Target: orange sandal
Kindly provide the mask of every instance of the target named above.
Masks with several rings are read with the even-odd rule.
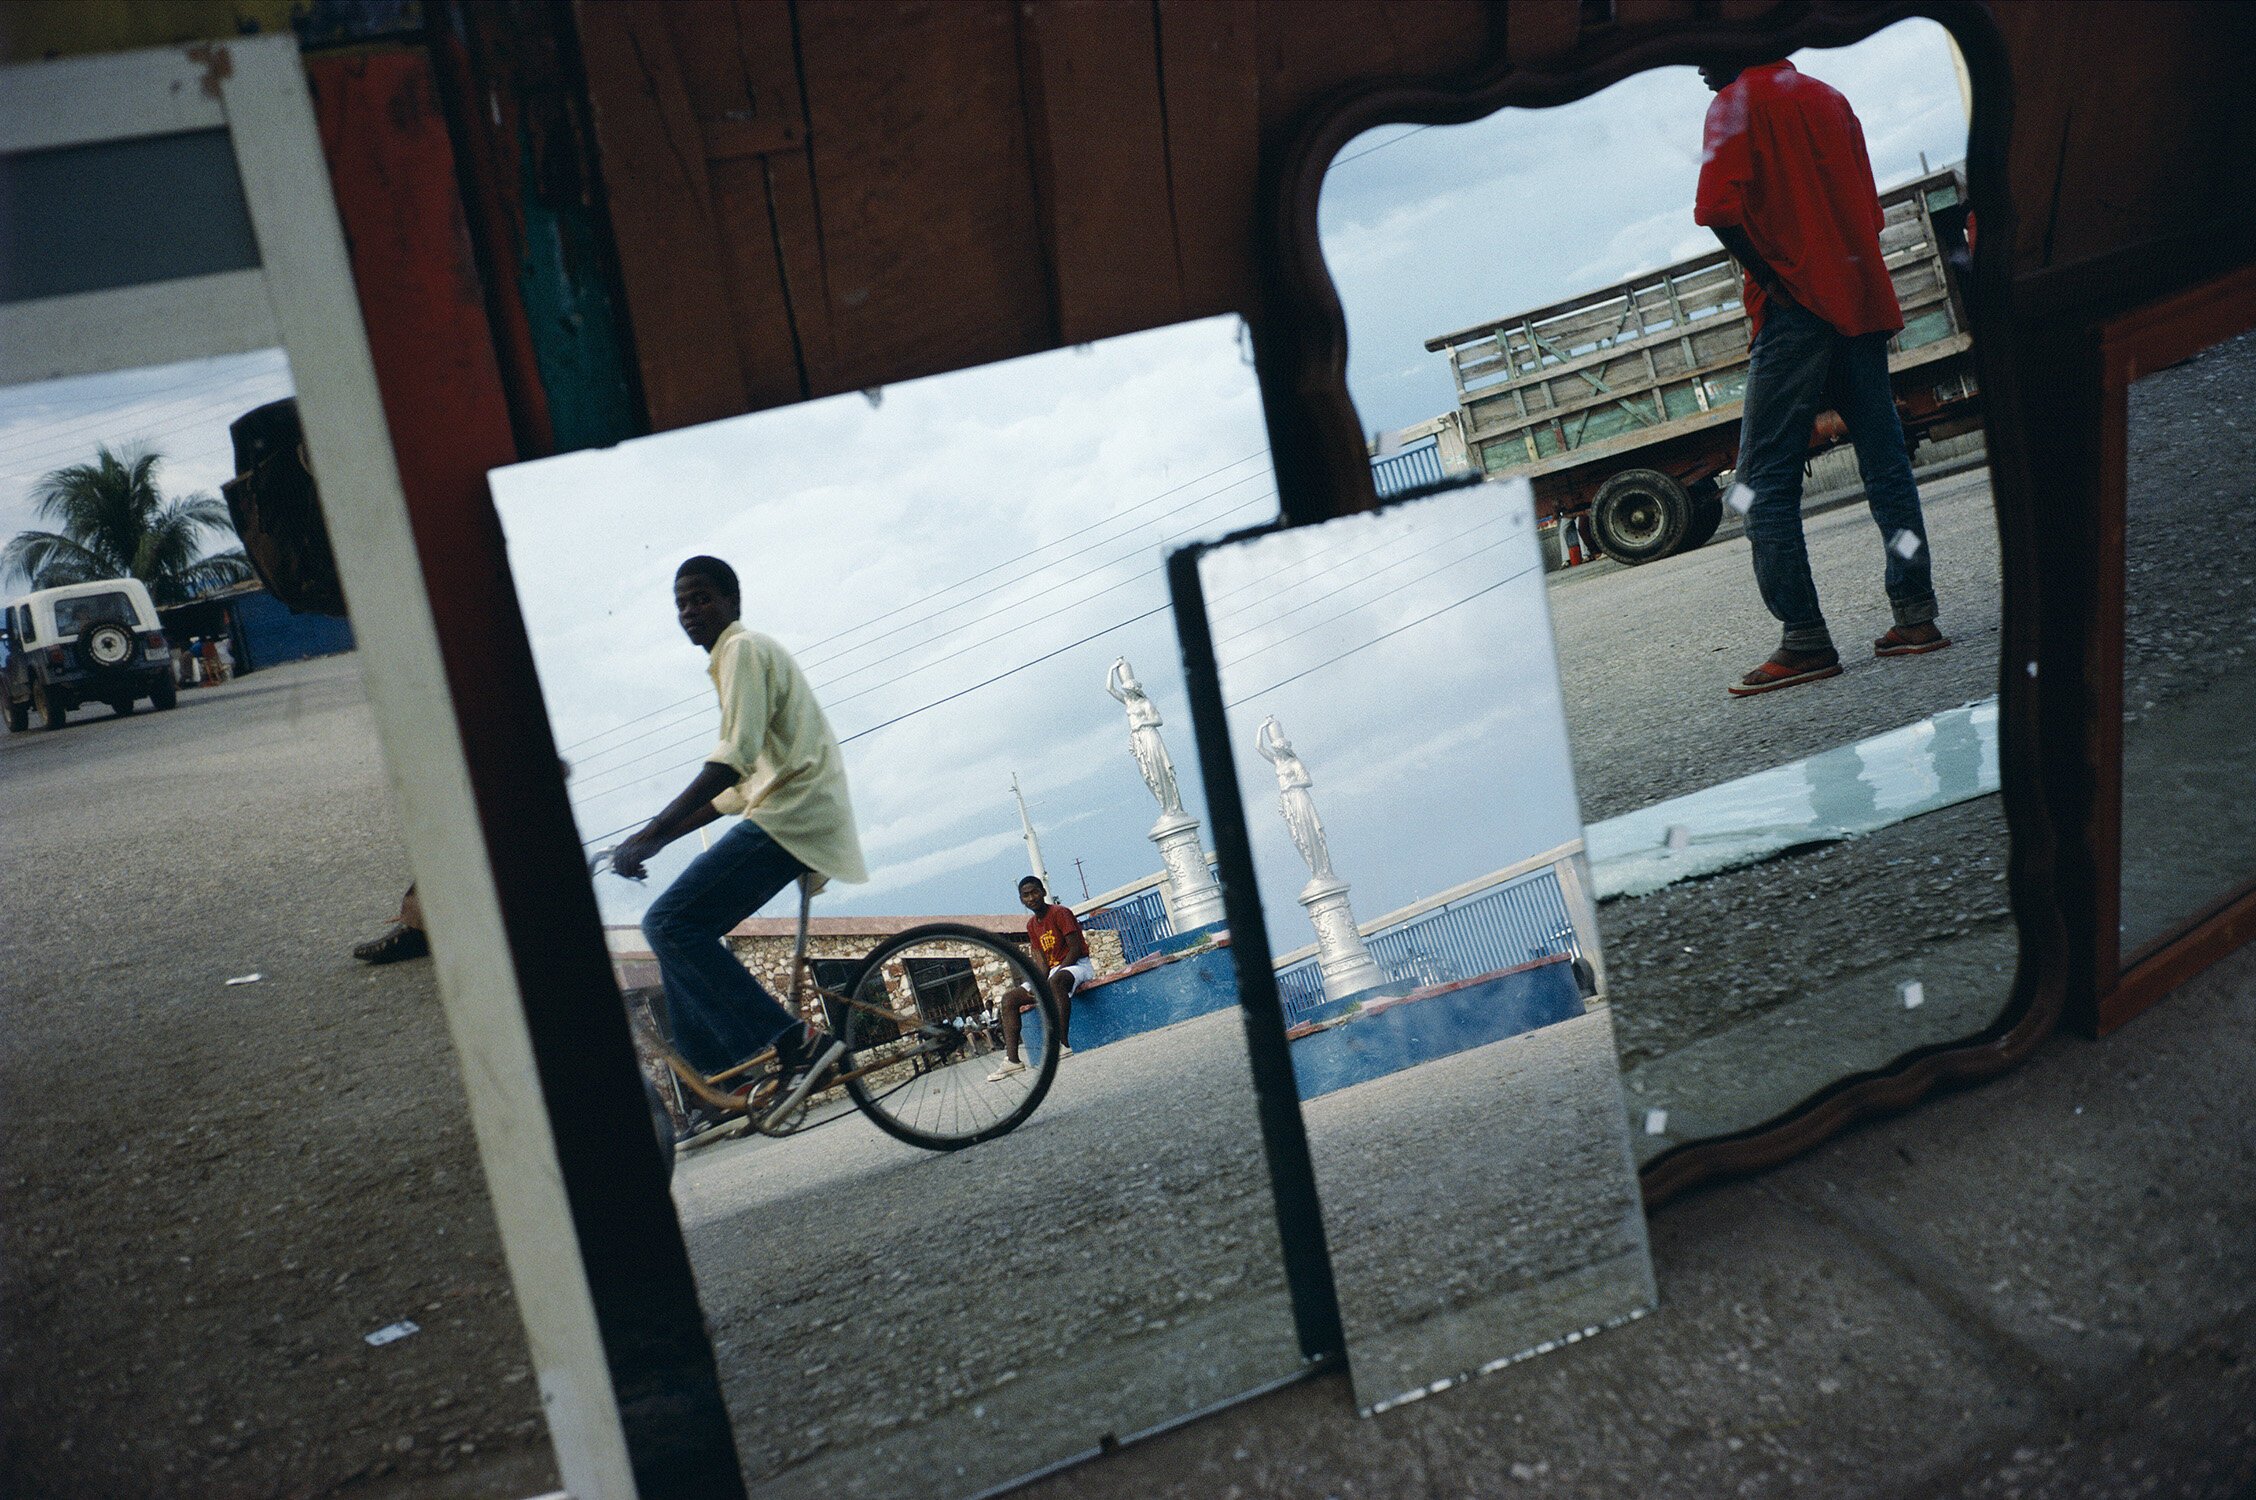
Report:
[[[1728,687],[1729,694],[1739,697],[1747,697],[1839,675],[1842,669],[1837,653],[1788,653],[1782,650],[1746,674],[1741,681]]]
[[[1888,632],[1874,642],[1875,657],[1905,656],[1926,653],[1942,649],[1952,644],[1951,640],[1940,632],[1939,627],[1930,623],[1922,627],[1892,626]],[[1934,632],[1932,639],[1921,639],[1905,632],[1924,628]]]

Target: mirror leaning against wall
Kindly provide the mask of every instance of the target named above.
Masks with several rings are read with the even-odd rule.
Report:
[[[1854,44],[1754,65],[1656,69],[1556,109],[1504,110],[1464,127],[1386,127],[1348,145],[1328,173],[1318,222],[1350,328],[1350,378],[1381,496],[1462,471],[1531,481],[1633,1135],[1640,1159],[1776,1119],[1837,1080],[1985,1030],[2009,1000],[2016,963],[1996,751],[2000,568],[1966,298],[1969,245],[1979,225],[1962,170],[1972,95],[1947,33],[1917,19]]]
[[[491,476],[529,635],[638,1045],[749,1488],[755,1495],[970,1495],[1293,1374],[1300,1363],[1197,781],[1175,773],[1168,741],[1189,744],[1160,549],[1255,523],[1276,513],[1259,397],[1236,320],[1215,319],[513,467]],[[687,788],[692,816],[637,839]],[[803,884],[808,964],[794,979]]]
[[[1269,533],[1204,552],[1197,573],[1254,869],[1224,873],[1258,891],[1265,941],[1237,934],[1240,964],[1272,964],[1359,1407],[1371,1414],[1617,1324],[1651,1308],[1655,1294],[1621,1094],[1528,488],[1524,481],[1474,486],[1365,515]]]

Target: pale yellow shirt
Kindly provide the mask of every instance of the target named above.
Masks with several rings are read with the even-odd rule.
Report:
[[[807,680],[785,648],[775,640],[732,621],[711,648],[708,671],[717,689],[721,710],[720,740],[705,761],[728,766],[740,775],[737,785],[715,797],[712,804],[722,814],[741,813],[813,872],[851,883],[868,879],[853,816],[842,753]]]

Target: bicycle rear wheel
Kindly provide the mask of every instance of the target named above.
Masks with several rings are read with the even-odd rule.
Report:
[[[954,1150],[1003,1135],[1027,1119],[1048,1092],[1058,1064],[1056,1002],[1025,952],[1007,941],[966,925],[930,924],[898,934],[869,955],[849,991],[851,1005],[831,1004],[835,1033],[850,1049],[841,1077],[852,1100],[880,1129],[908,1143],[931,1150]],[[1021,1068],[1006,1065],[1005,1005],[1025,1006],[1019,1018]]]

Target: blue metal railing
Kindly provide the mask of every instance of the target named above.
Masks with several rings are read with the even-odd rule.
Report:
[[[1162,892],[1156,884],[1087,914],[1080,919],[1082,926],[1113,930],[1120,936],[1124,962],[1131,964],[1152,953],[1160,941],[1171,935]]]
[[[1383,499],[1417,488],[1440,484],[1445,477],[1439,455],[1438,438],[1396,454],[1371,460],[1374,487],[1379,498]]]
[[[1389,982],[1420,987],[1468,979],[1553,955],[1582,956],[1555,869],[1546,867],[1364,936],[1366,946]],[[1316,958],[1310,957],[1278,971],[1277,982],[1288,1026],[1323,1004],[1322,981]]]

